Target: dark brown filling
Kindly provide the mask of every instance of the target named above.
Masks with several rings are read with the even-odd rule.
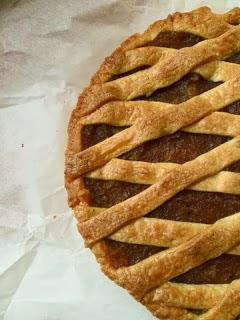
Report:
[[[88,125],[84,126],[82,136],[82,149],[85,149],[96,144],[121,131],[124,129],[120,127],[116,127],[108,125],[102,124],[98,124],[100,125]]]
[[[204,40],[204,38],[200,36],[184,32],[171,32],[167,31],[161,33],[152,41],[147,43],[145,46],[155,46],[173,48],[178,49],[192,46]]]
[[[211,224],[224,217],[240,211],[240,200],[238,195],[225,194],[214,192],[202,192],[190,190],[184,190],[179,193],[159,207],[152,211],[146,216],[151,217],[178,221],[193,222]],[[90,190],[90,202],[92,206],[108,208],[133,196],[146,189],[149,186],[117,181],[109,181],[96,180],[85,178],[85,185],[88,190]]]
[[[184,190],[176,195],[161,206],[147,215],[153,217],[172,220],[205,223],[211,224],[222,217],[230,215],[240,210],[240,197],[236,195],[225,194],[212,192],[201,192],[189,190]],[[204,153],[229,140],[230,138],[219,136],[179,132],[147,142],[123,155],[119,158],[129,160],[155,162],[167,162],[184,163]],[[174,281],[189,283],[228,283],[235,279],[240,277],[240,256],[222,255],[203,264],[174,279]],[[108,181],[85,178],[85,186],[90,192],[90,206],[109,207],[143,191],[148,186],[117,181]],[[157,90],[149,97],[142,97],[137,99],[160,101],[171,103],[179,103],[187,100],[194,96],[211,89],[220,83],[209,82],[196,74],[189,74],[176,83],[169,87]],[[117,267],[132,265],[162,250],[163,248],[151,246],[129,244],[106,240],[113,266]],[[125,128],[101,125],[87,125],[83,131],[83,147],[86,148],[102,141]],[[202,39],[196,40],[195,36],[186,37],[180,33],[176,35],[164,33],[158,36],[153,45],[158,45],[172,47],[183,47],[197,43]],[[221,110],[238,115],[240,112],[240,100]],[[225,169],[232,171],[240,172],[240,161]],[[235,55],[228,60],[239,64],[239,57]]]
[[[235,53],[235,54],[231,56],[227,59],[225,60],[228,62],[239,64],[240,64],[240,52],[239,52]]]
[[[183,163],[191,160],[202,154],[207,152],[216,147],[229,140],[229,138],[222,136],[214,136],[209,137],[209,135],[190,133],[180,131],[173,134],[166,136],[144,143],[136,148],[128,152],[121,156],[122,159],[129,160],[152,162],[170,162]]]
[[[192,283],[196,284],[213,283],[219,284],[224,283],[229,283],[235,279],[240,278],[240,261],[239,256],[232,255],[228,255],[224,254],[224,255],[208,261],[205,263],[197,267],[174,279],[175,282]]]
[[[237,101],[220,110],[220,111],[225,112],[232,113],[230,114],[240,115],[240,100],[238,101]]]
[[[139,97],[135,100],[137,100],[159,101],[168,103],[177,104],[181,103],[193,97],[211,89],[219,85],[221,82],[216,82],[208,81],[203,78],[199,75],[195,73],[185,75],[181,80],[180,80],[168,87],[162,88],[155,91],[151,96],[147,97],[145,96]]]
[[[111,261],[113,267],[117,268],[125,266],[133,265],[145,259],[150,256],[163,250],[165,250],[165,248],[161,248],[159,247],[146,245],[130,244],[118,242],[111,240],[106,240],[107,245],[110,253]]]
[[[111,81],[121,78],[122,78],[137,72],[140,71],[144,70],[150,67],[151,66],[147,66],[147,65],[145,66],[141,66],[126,72],[120,74],[114,75],[111,77]]]

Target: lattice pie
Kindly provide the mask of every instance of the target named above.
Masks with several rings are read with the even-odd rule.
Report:
[[[70,205],[73,209],[78,222],[78,228],[87,246],[91,248],[103,270],[110,278],[123,287],[160,319],[197,319],[206,320],[237,319],[240,313],[240,9],[236,8],[224,14],[213,14],[209,8],[204,7],[188,13],[175,13],[164,20],[153,23],[144,33],[131,36],[105,60],[93,77],[90,84],[79,97],[77,105],[72,114],[69,125],[65,176]]]

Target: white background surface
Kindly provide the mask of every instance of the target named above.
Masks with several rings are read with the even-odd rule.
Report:
[[[84,248],[66,201],[66,193],[63,186],[63,173],[64,151],[66,140],[66,130],[69,114],[81,89],[86,86],[91,75],[103,59],[107,55],[127,36],[135,32],[140,32],[155,20],[163,18],[169,13],[178,10],[187,11],[202,5],[207,5],[217,12],[222,12],[239,5],[239,1],[193,1],[145,0],[123,1],[111,0],[105,1],[67,0],[9,0],[0,2],[0,192],[0,320],[11,320],[152,320],[152,316],[123,290],[115,285],[101,273],[90,251]]]

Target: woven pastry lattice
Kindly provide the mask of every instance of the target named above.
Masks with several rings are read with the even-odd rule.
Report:
[[[69,125],[69,134],[66,158],[65,180],[71,206],[78,221],[78,226],[87,246],[90,246],[106,274],[129,292],[155,315],[161,319],[235,319],[240,313],[240,279],[235,279],[229,284],[189,284],[170,281],[176,277],[208,261],[225,253],[229,255],[240,255],[240,213],[236,212],[220,219],[211,224],[184,222],[146,217],[148,213],[160,206],[184,189],[191,190],[240,195],[240,173],[225,169],[240,160],[240,115],[219,111],[240,100],[240,65],[228,58],[240,53],[240,9],[236,8],[224,14],[214,14],[206,7],[188,13],[176,13],[165,20],[156,22],[143,33],[134,35],[125,41],[102,65],[92,79],[90,86],[83,91],[72,114]],[[120,156],[149,141],[180,131],[188,133],[206,134],[228,137],[228,141],[221,144],[189,161],[182,163],[139,161],[122,159]],[[89,195],[84,183],[84,177],[101,180],[114,180],[146,185],[145,189],[133,196],[108,208],[97,208],[89,205]],[[178,104],[144,100],[140,97],[147,97],[157,90],[171,86],[190,73],[197,74],[206,80],[219,84]],[[105,238],[120,242],[161,247],[166,248],[130,266],[114,267],[109,256]],[[83,148],[82,135],[83,127],[94,124],[103,124],[125,128],[106,139],[87,148]],[[174,33],[186,33],[195,39],[196,44],[179,48],[177,42],[170,47],[155,46],[155,42],[159,35],[170,34],[174,40]]]

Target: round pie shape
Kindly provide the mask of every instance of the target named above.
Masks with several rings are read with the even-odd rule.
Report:
[[[65,180],[69,203],[78,221],[78,227],[86,245],[91,248],[105,273],[143,304],[159,319],[199,319],[203,320],[218,319],[236,319],[240,313],[240,71],[240,9],[236,8],[224,14],[214,14],[206,6],[190,12],[170,14],[167,19],[154,22],[144,33],[131,36],[105,60],[93,77],[90,84],[81,94],[70,118],[66,153]]]

